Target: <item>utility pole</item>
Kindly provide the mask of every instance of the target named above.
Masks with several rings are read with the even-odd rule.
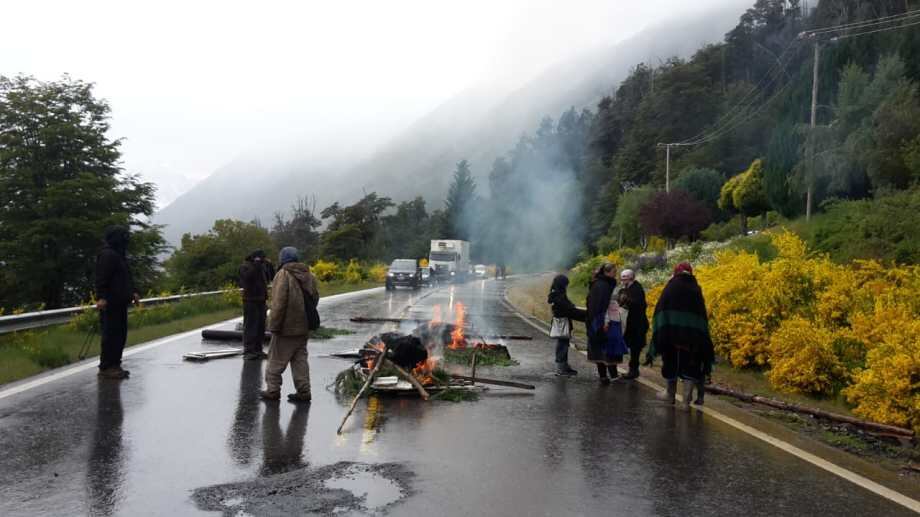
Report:
[[[669,186],[670,168],[670,151],[671,145],[667,143],[666,148],[666,193],[670,192]]]
[[[664,147],[666,150],[666,193],[670,192],[669,184],[670,186],[670,147],[677,144],[670,143],[658,143],[657,146],[660,147]]]
[[[810,157],[810,177],[807,181],[806,204],[806,221],[810,220],[812,209],[815,160],[815,138],[814,133],[816,126],[816,118],[819,72],[820,44],[817,38],[815,37],[814,48],[813,78],[810,123],[812,141],[809,147]]]

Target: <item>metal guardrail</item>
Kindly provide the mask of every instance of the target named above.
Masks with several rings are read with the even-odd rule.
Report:
[[[0,316],[0,334],[67,323],[72,317],[92,308],[92,306],[79,306],[75,307],[48,310],[4,316]],[[142,299],[140,305],[156,305],[174,302],[194,297],[219,295],[227,292],[223,290]]]

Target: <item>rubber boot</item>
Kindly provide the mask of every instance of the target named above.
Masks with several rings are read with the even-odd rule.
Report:
[[[685,409],[689,409],[692,397],[693,390],[695,385],[695,383],[687,380],[683,380],[682,385],[682,407]]]
[[[703,405],[704,401],[705,386],[703,381],[698,381],[696,384],[697,396],[694,402],[695,405]]]
[[[633,380],[639,377],[639,371],[638,367],[634,367],[630,365],[628,373],[624,376],[622,377],[626,380]]]
[[[676,395],[677,387],[677,380],[675,379],[673,380],[667,380],[667,384],[666,391],[657,393],[655,397],[670,404],[674,404]]]

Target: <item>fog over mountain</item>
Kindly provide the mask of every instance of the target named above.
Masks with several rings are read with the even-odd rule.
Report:
[[[557,117],[569,107],[593,109],[602,96],[611,93],[632,67],[641,62],[657,63],[672,56],[687,57],[704,44],[721,40],[750,2],[745,0],[721,1],[720,6],[656,24],[616,45],[597,48],[548,67],[542,73],[515,86],[512,81],[466,89],[408,126],[402,133],[374,149],[364,145],[329,145],[309,139],[294,143],[278,144],[272,151],[239,151],[238,156],[160,211],[155,222],[166,225],[166,237],[175,244],[184,232],[200,233],[207,230],[215,219],[231,217],[243,220],[259,219],[268,226],[274,212],[286,212],[297,197],[315,198],[317,211],[336,201],[351,203],[372,190],[399,201],[423,195],[431,208],[440,208],[456,161],[468,159],[484,193],[487,189],[486,177],[493,160],[510,149],[524,132],[532,132],[544,116]],[[356,142],[366,142],[374,136],[364,128]],[[304,124],[316,123],[305,119]]]

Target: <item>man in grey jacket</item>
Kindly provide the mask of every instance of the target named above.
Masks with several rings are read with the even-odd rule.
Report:
[[[308,266],[298,261],[298,250],[293,247],[285,247],[280,251],[279,258],[280,267],[272,283],[271,307],[268,323],[268,329],[272,334],[265,377],[266,389],[260,393],[263,399],[271,401],[279,400],[283,373],[290,363],[296,393],[288,395],[288,400],[295,402],[311,402],[311,396],[307,350],[309,327],[306,308],[306,303],[317,304],[319,299],[316,280],[310,271]]]

